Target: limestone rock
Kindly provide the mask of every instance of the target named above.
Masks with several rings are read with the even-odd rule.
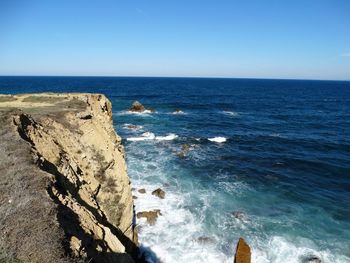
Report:
[[[137,214],[137,218],[141,218],[143,217],[147,219],[147,221],[150,225],[154,225],[159,215],[160,217],[161,213],[159,209],[157,209],[152,211],[148,211],[138,212]]]
[[[138,101],[134,101],[131,106],[128,110],[132,112],[143,112],[147,109]]]
[[[251,253],[249,245],[247,244],[243,238],[240,238],[237,245],[235,257],[234,263],[250,263],[251,261]]]
[[[154,195],[162,199],[166,198],[165,197],[165,191],[164,191],[160,188],[157,189],[152,192],[152,195]]]
[[[146,190],[143,188],[142,188],[138,190],[139,193],[144,194],[146,193]]]
[[[137,252],[137,236],[133,222],[134,215],[132,195],[124,157],[124,149],[120,138],[113,129],[111,103],[105,96],[98,94],[64,94],[45,93],[41,94],[33,94],[13,95],[14,100],[0,99],[0,126],[2,130],[0,137],[0,149],[7,149],[5,157],[0,156],[0,191],[8,194],[8,200],[13,200],[11,209],[5,206],[0,206],[0,233],[7,231],[12,235],[3,235],[0,241],[0,247],[5,248],[8,253],[18,255],[18,259],[24,262],[75,262],[74,258],[81,262],[93,259],[94,262],[134,262],[131,256]],[[10,163],[20,158],[26,161],[18,161],[14,169],[2,169]],[[14,178],[6,188],[2,188],[8,178]],[[62,246],[62,240],[67,246],[68,254]],[[7,216],[4,211],[10,212]],[[22,205],[21,200],[26,200]]]

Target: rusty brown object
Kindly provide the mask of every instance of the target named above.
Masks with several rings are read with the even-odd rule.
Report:
[[[249,246],[245,241],[243,238],[240,238],[237,244],[236,252],[235,257],[234,263],[250,263],[251,261],[251,251]]]

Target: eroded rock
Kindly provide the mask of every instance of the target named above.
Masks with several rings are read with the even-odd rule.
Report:
[[[234,263],[250,263],[251,261],[251,253],[249,245],[247,244],[243,238],[240,238],[237,244],[236,252],[235,257]]]
[[[159,209],[156,209],[152,211],[146,211],[138,212],[137,214],[137,218],[146,218],[147,221],[150,225],[154,225],[159,215],[160,217],[161,213]]]
[[[152,192],[152,195],[154,195],[162,199],[166,198],[165,197],[165,191],[164,191],[160,188],[157,189]]]
[[[142,194],[145,194],[146,192],[147,191],[143,188],[139,189],[138,188],[138,192]]]

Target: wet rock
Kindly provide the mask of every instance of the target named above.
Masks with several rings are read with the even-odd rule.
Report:
[[[129,111],[136,112],[142,112],[146,110],[146,109],[140,102],[136,101],[134,101],[129,109]]]
[[[179,157],[181,158],[185,158],[187,155],[190,149],[190,146],[187,144],[182,144],[181,146],[181,150],[178,154]]]
[[[250,263],[251,261],[251,253],[249,245],[247,244],[243,238],[240,238],[237,244],[236,252],[235,256],[234,263]]]
[[[306,263],[320,263],[322,262],[321,259],[314,255],[310,255],[306,257],[305,257],[303,261],[301,262]]]
[[[132,196],[132,197],[134,200],[139,198],[136,196]]]
[[[142,194],[145,194],[146,192],[147,191],[143,188],[139,189],[138,188],[138,192]]]
[[[152,192],[152,195],[154,195],[162,199],[166,198],[165,197],[165,191],[164,191],[160,188],[157,189]]]
[[[245,215],[244,212],[240,211],[233,211],[232,214],[233,217],[237,219],[241,219],[240,220],[244,219]]]
[[[138,212],[137,214],[137,218],[146,218],[147,222],[151,225],[154,225],[158,217],[158,216],[162,215],[159,209],[156,209],[152,211],[148,211]]]
[[[176,110],[172,113],[175,114],[183,114],[184,112],[180,109],[179,108],[175,109]]]
[[[135,112],[139,112],[141,113],[147,110],[153,112],[154,112],[154,109],[150,109],[150,108],[148,109],[143,106],[140,102],[136,101],[134,101],[131,106],[128,110],[128,111]]]
[[[211,243],[214,242],[214,239],[210,237],[205,236],[201,236],[197,238],[198,243],[205,244]]]
[[[138,125],[129,124],[125,125],[126,128],[131,129],[138,129],[138,126],[136,126]]]

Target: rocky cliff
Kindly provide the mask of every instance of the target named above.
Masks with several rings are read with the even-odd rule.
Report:
[[[13,96],[0,96],[0,258],[19,260],[23,262],[135,262],[137,253],[137,234],[134,228],[133,202],[124,157],[124,151],[120,138],[113,129],[111,104],[105,96],[93,94],[28,94]]]

